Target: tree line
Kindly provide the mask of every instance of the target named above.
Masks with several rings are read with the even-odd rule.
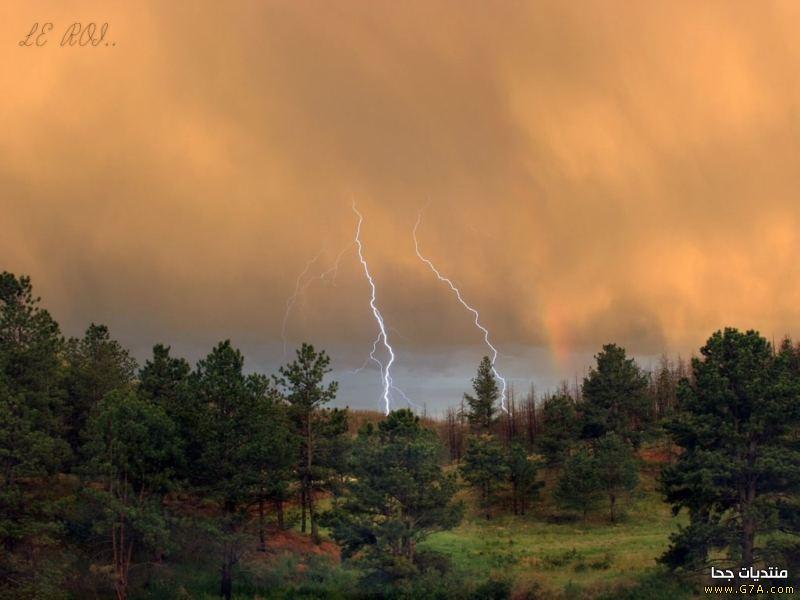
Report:
[[[470,394],[436,426],[405,409],[362,424],[354,435],[350,410],[331,407],[338,385],[329,380],[330,356],[304,343],[293,360],[271,375],[246,372],[242,353],[224,340],[193,366],[160,344],[140,366],[103,325],[91,324],[82,337],[66,339],[33,292],[30,279],[3,272],[0,285],[0,598],[79,596],[86,565],[96,565],[111,594],[124,600],[141,581],[138,566],[169,563],[184,538],[198,539],[217,565],[220,597],[232,598],[238,565],[246,553],[267,551],[270,532],[294,525],[318,543],[322,526],[341,549],[344,560],[358,569],[365,589],[392,589],[447,570],[446,563],[421,544],[431,533],[456,527],[469,508],[459,490],[468,487],[483,520],[504,510],[522,517],[541,501],[546,480],[557,509],[580,520],[600,511],[612,523],[623,517],[626,502],[639,483],[642,450],[658,447],[666,454],[659,487],[675,513],[686,511],[689,523],[673,536],[662,562],[675,571],[698,572],[712,561],[751,564],[764,560],[799,567],[800,483],[800,350],[787,339],[777,348],[755,332],[729,329],[715,333],[688,366],[664,360],[653,374],[644,372],[617,344],[605,345],[584,380],[538,399],[532,393],[518,403],[511,395],[507,413],[498,410],[499,390],[488,356],[479,363]]]

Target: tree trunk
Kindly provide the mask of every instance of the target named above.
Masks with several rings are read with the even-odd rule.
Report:
[[[318,525],[315,512],[314,500],[313,495],[313,489],[309,489],[309,501],[308,499],[309,507],[309,515],[311,527],[311,535],[312,539],[315,544],[320,544],[320,538],[318,529]]]
[[[307,420],[307,453],[306,476],[306,501],[308,506],[312,540],[317,545],[320,541],[314,506],[312,470],[313,446],[312,421],[312,415],[309,413]]]
[[[518,507],[518,496],[519,498],[518,492],[517,485],[516,481],[512,481],[512,508],[514,516],[519,514]]]
[[[615,517],[616,517],[615,513],[616,495],[611,493],[610,498],[610,519],[613,524],[615,521]]]
[[[112,526],[112,539],[114,559],[114,566],[116,578],[114,583],[115,593],[117,600],[126,600],[128,596],[128,574],[131,560],[133,544],[132,542],[126,542],[125,536],[126,528],[124,515],[121,515],[118,523],[118,529]]]
[[[222,575],[220,592],[220,596],[226,600],[231,600],[232,596],[232,579],[231,566],[227,560],[222,564]]]
[[[263,494],[259,499],[259,545],[257,550],[261,552],[266,552],[265,535],[265,520],[264,501]]]
[[[756,523],[755,518],[752,513],[753,511],[753,504],[755,500],[755,482],[749,482],[746,492],[746,496],[742,512],[742,559],[743,565],[751,566],[753,564],[756,528]]]
[[[301,482],[300,498],[301,508],[301,533],[306,533],[306,509],[307,505],[306,498],[306,490],[305,475]]]
[[[275,502],[275,506],[277,523],[279,530],[285,530],[283,499],[279,498]]]
[[[756,528],[756,521],[753,512],[753,508],[756,498],[756,482],[751,474],[747,479],[742,491],[744,492],[741,502],[742,532],[742,559],[743,565],[752,566],[753,562]],[[751,472],[756,458],[756,445],[755,441],[751,441],[748,448],[747,457],[747,463],[751,470]]]

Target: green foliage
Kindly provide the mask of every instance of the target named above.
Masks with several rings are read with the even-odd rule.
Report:
[[[192,378],[192,391],[198,402],[199,415],[198,424],[202,444],[197,464],[193,474],[193,481],[208,495],[219,502],[225,512],[232,514],[243,508],[253,498],[253,493],[260,481],[260,458],[264,455],[260,435],[267,423],[270,402],[264,395],[263,383],[256,375],[246,376],[243,371],[244,360],[242,354],[231,346],[229,340],[218,344],[206,358],[199,361]]]
[[[91,481],[102,481],[108,486],[124,495],[148,496],[162,494],[170,488],[174,473],[169,465],[173,462],[181,450],[174,423],[160,406],[140,398],[134,392],[118,390],[107,395],[102,401],[88,423],[87,434],[86,454],[91,457],[84,468]]]
[[[535,444],[551,466],[564,465],[552,497],[561,507],[586,514],[606,498],[613,521],[619,501],[638,486],[642,490],[627,507],[632,517],[612,526],[600,519],[554,523],[549,512],[549,496],[523,519],[527,503],[538,497],[537,464],[520,444],[502,446],[488,434],[496,422],[497,383],[488,357],[482,360],[468,402],[474,431],[459,472],[480,493],[479,504],[487,516],[501,491],[510,490],[515,516],[461,521],[463,506],[456,502],[456,469],[442,466],[439,438],[408,411],[397,411],[376,426],[365,426],[354,441],[348,434],[348,411],[326,406],[336,396],[337,384],[325,382],[331,359],[306,343],[276,378],[245,374],[243,356],[225,341],[193,369],[160,344],[135,378],[136,363],[104,326],[92,324],[81,339],[63,340],[57,323],[39,304],[28,279],[0,273],[0,598],[109,597],[163,598],[266,597],[506,598],[523,597],[564,590],[593,597],[678,598],[690,595],[679,579],[648,571],[669,540],[673,543],[661,560],[671,567],[700,568],[710,556],[738,564],[779,564],[793,572],[800,568],[800,351],[787,340],[776,350],[755,332],[723,331],[711,337],[676,394],[677,372],[665,361],[650,382],[620,347],[605,345],[585,383],[581,404],[562,394],[546,400]],[[301,504],[288,510],[311,518],[313,536],[323,537],[315,522],[315,493],[333,492],[319,501],[331,509],[324,522],[344,551],[346,569],[329,557],[329,542],[312,549],[283,531],[270,542],[268,509],[299,492]],[[653,413],[671,415],[666,427],[681,450],[662,474],[662,490],[678,516],[673,522],[653,491],[652,463],[640,473],[634,451],[648,432]],[[281,554],[278,545],[288,539],[292,550]]]
[[[8,393],[16,397],[27,407],[30,424],[49,435],[61,434],[60,412],[63,404],[62,377],[60,359],[63,342],[58,325],[46,310],[39,306],[40,299],[34,295],[29,277],[17,277],[4,271],[0,275],[0,380],[5,386]]]
[[[497,384],[492,363],[488,356],[484,356],[479,364],[476,377],[472,381],[475,395],[463,394],[469,406],[468,418],[470,423],[476,428],[483,431],[488,431],[496,419],[497,408],[495,404],[500,397],[500,393]]]
[[[442,450],[440,441],[434,432],[422,427],[417,416],[405,409],[393,412],[376,427],[368,423],[360,432],[352,450],[351,478],[341,503],[326,516],[333,538],[342,546],[344,557],[355,558],[368,570],[369,576],[377,581],[404,579],[417,575],[424,563],[416,545],[433,532],[454,527],[460,521],[462,508],[452,500],[458,486],[455,477],[444,473],[438,461]]]
[[[321,477],[317,468],[319,449],[316,441],[320,434],[320,429],[326,427],[336,429],[338,421],[341,430],[342,419],[341,415],[321,419],[319,409],[335,398],[338,387],[338,382],[330,382],[327,386],[322,383],[325,375],[330,372],[330,359],[324,351],[317,353],[312,345],[303,343],[296,353],[296,359],[291,363],[279,369],[279,375],[273,379],[289,404],[291,416],[294,422],[300,450],[297,472],[301,490],[301,529],[305,533],[306,523],[306,510],[309,515],[312,537],[319,542],[319,535],[314,495],[315,491],[315,482]],[[346,429],[346,415],[344,422]]]
[[[192,482],[222,509],[218,519],[208,525],[216,528],[219,550],[222,555],[222,596],[230,597],[232,586],[232,570],[244,551],[241,529],[247,517],[246,508],[264,493],[266,472],[277,476],[284,468],[283,462],[292,447],[287,426],[275,393],[265,377],[257,375],[245,375],[243,371],[244,360],[242,354],[227,341],[218,344],[207,357],[199,362],[192,376],[192,390],[197,400],[200,413],[198,420],[200,445],[197,467],[192,474]]]
[[[554,491],[554,498],[561,507],[580,512],[585,520],[587,513],[598,505],[601,497],[601,484],[594,457],[588,447],[582,446],[572,455],[566,461],[561,475]]]
[[[561,507],[581,512],[585,521],[588,512],[596,508],[602,496],[608,500],[610,521],[615,522],[618,516],[618,502],[620,498],[629,493],[637,486],[639,479],[638,462],[630,446],[614,433],[608,433],[591,444],[583,444],[567,459],[554,491],[554,498]]]
[[[679,410],[667,427],[676,444],[683,449],[676,463],[663,469],[663,490],[674,511],[688,510],[691,524],[672,538],[672,546],[663,559],[668,565],[700,568],[711,550],[722,548],[736,564],[751,565],[764,549],[755,546],[757,539],[769,539],[769,533],[782,530],[796,534],[800,513],[796,495],[800,487],[800,451],[796,436],[800,419],[800,374],[798,370],[798,351],[787,339],[777,353],[758,332],[726,329],[715,333],[701,350],[701,357],[692,360],[693,381],[682,380],[679,391]]]
[[[170,356],[170,347],[159,344],[154,346],[152,358],[147,360],[139,372],[137,393],[141,397],[161,407],[176,426],[183,450],[173,467],[178,478],[184,480],[189,480],[191,465],[195,465],[199,459],[201,446],[199,420],[202,410],[190,386],[190,378],[191,368],[186,360]]]
[[[550,466],[560,465],[567,457],[570,449],[578,437],[580,427],[574,401],[567,393],[560,393],[545,399],[542,410],[542,419],[544,426],[544,431],[536,437],[537,447],[544,456]]]
[[[491,518],[491,508],[496,500],[497,493],[510,474],[502,446],[489,434],[470,437],[460,469],[462,475],[466,481],[478,491],[480,498],[480,505],[487,520]]]
[[[296,359],[291,363],[279,369],[279,375],[274,379],[283,391],[286,399],[292,407],[295,414],[302,418],[312,410],[323,406],[335,398],[338,387],[338,382],[331,382],[325,387],[322,383],[325,375],[330,372],[330,359],[324,351],[317,352],[312,344],[303,343],[296,353]]]
[[[59,359],[62,343],[58,326],[46,311],[38,306],[39,299],[33,296],[30,279],[3,272],[0,276],[0,548],[0,596],[33,597],[48,590],[55,595],[59,580],[57,566],[50,563],[49,549],[54,547],[61,532],[57,520],[58,499],[53,489],[54,476],[69,455],[69,448],[61,437],[61,377]],[[36,565],[49,564],[51,573],[41,572]]]
[[[609,512],[611,523],[617,520],[617,502],[621,496],[634,490],[639,482],[639,472],[637,460],[630,447],[621,437],[614,433],[608,433],[596,442],[594,450],[594,462],[598,477],[599,486],[609,501]]]
[[[114,574],[114,585],[118,598],[128,597],[129,573],[135,550],[164,548],[168,543],[169,534],[161,503],[165,492],[170,488],[174,474],[170,465],[176,464],[181,448],[175,426],[161,407],[140,398],[130,391],[118,390],[105,395],[87,424],[87,442],[84,455],[90,457],[83,469],[88,482],[83,495],[97,507],[93,520],[93,526],[97,533],[110,533],[111,562]]]
[[[110,392],[129,388],[132,384],[136,367],[135,361],[123,347],[115,340],[111,339],[107,326],[91,324],[82,339],[73,338],[68,341],[66,351],[67,362],[66,385],[69,409],[66,416],[67,426],[67,438],[77,456],[84,443],[82,433],[93,411]]]
[[[652,418],[651,407],[647,396],[648,378],[636,364],[634,360],[627,357],[624,349],[614,344],[606,344],[596,357],[597,365],[583,381],[583,438],[598,438],[609,432],[615,432],[627,441],[638,447]]]
[[[525,514],[529,502],[538,499],[540,490],[544,483],[537,481],[539,463],[528,455],[524,445],[515,442],[511,444],[507,452],[507,461],[514,514]]]
[[[315,451],[316,459],[312,468],[313,480],[316,486],[324,488],[336,494],[340,493],[343,489],[347,475],[347,466],[352,445],[348,422],[348,409],[333,408],[320,411],[318,415],[318,431]]]
[[[689,600],[696,597],[691,587],[672,574],[653,569],[642,577],[632,586],[618,586],[611,591],[597,596],[597,600]]]

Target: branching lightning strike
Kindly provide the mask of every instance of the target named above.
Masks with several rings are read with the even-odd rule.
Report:
[[[367,358],[361,366],[354,370],[350,371],[353,374],[357,374],[363,371],[371,361],[375,362],[381,372],[381,381],[383,381],[383,365],[377,358],[375,354],[377,350],[377,346],[381,340],[381,334],[380,331],[374,342],[373,340],[372,348]],[[394,390],[411,407],[416,409],[419,411],[424,410],[422,406],[414,402],[403,390],[393,383],[392,382],[391,389]]]
[[[376,304],[376,286],[369,270],[368,264],[363,254],[363,246],[360,238],[361,226],[363,222],[363,217],[356,207],[354,201],[351,208],[358,217],[355,239],[359,260],[363,267],[365,275],[370,285],[371,293],[369,304],[380,331],[370,356],[381,368],[383,387],[383,398],[385,406],[385,412],[388,416],[390,409],[390,393],[394,386],[391,375],[391,367],[395,359],[394,351],[389,342],[385,324],[381,313]],[[374,353],[377,348],[377,342],[382,342],[388,353],[389,359],[385,366],[378,360]]]
[[[283,345],[283,355],[286,356],[287,350],[287,345],[286,330],[291,310],[298,297],[301,292],[301,284],[303,279],[311,267],[318,259],[321,253],[320,250],[314,257],[307,261],[305,267],[297,277],[294,290],[291,296],[287,299],[284,317],[282,323],[281,334]]]
[[[413,231],[413,236],[416,254],[420,260],[427,264],[432,271],[439,280],[447,284],[453,292],[458,300],[467,310],[473,314],[475,326],[482,331],[486,345],[491,349],[492,355],[492,370],[495,376],[501,383],[501,408],[504,412],[508,413],[505,402],[507,385],[506,381],[499,373],[495,365],[498,356],[498,352],[495,346],[490,342],[489,332],[481,323],[478,311],[467,303],[463,298],[460,291],[451,280],[441,274],[432,262],[421,253],[417,236],[417,231],[421,222],[422,212],[420,209]]]
[[[344,255],[355,244],[351,242],[338,253],[332,266],[326,270],[316,275],[309,277],[303,281],[311,267],[319,258],[323,251],[321,250],[312,258],[306,263],[305,267],[297,277],[294,290],[291,296],[287,299],[286,306],[281,329],[281,336],[283,344],[283,355],[286,356],[287,350],[287,337],[286,333],[289,317],[293,307],[299,297],[305,293],[313,281],[325,281],[330,277],[331,282],[335,282],[338,272],[341,260]]]

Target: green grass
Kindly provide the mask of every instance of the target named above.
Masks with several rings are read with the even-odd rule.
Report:
[[[675,530],[679,520],[672,518],[669,509],[659,498],[652,475],[644,475],[639,493],[629,501],[626,514],[620,522],[612,525],[603,512],[589,516],[586,523],[580,521],[563,523],[548,522],[546,515],[555,512],[545,493],[543,501],[524,517],[498,516],[489,521],[471,513],[457,529],[432,535],[423,546],[447,555],[457,569],[464,572],[514,579],[517,591],[537,587],[554,593],[609,589],[622,585],[633,585],[654,571],[656,560],[667,548],[669,534]]]
[[[516,517],[507,514],[507,509],[498,509],[496,517],[488,521],[476,512],[474,500],[467,489],[459,493],[469,508],[462,524],[455,529],[430,536],[420,547],[446,555],[452,564],[454,573],[446,579],[453,590],[473,590],[463,598],[486,596],[480,587],[488,582],[511,582],[515,598],[577,598],[681,600],[692,596],[681,583],[657,568],[656,559],[666,550],[670,533],[675,531],[681,519],[674,519],[656,491],[655,466],[646,465],[638,492],[625,503],[624,515],[618,523],[611,524],[603,506],[586,520],[554,521],[553,516],[565,516],[553,505],[548,492],[554,482],[548,481],[541,501],[533,504],[529,515]],[[267,561],[258,567],[244,565],[235,578],[237,599],[331,598],[348,597],[356,590],[359,573],[350,568],[315,559],[302,573],[297,570],[297,557],[288,556]],[[185,571],[178,570],[146,594],[138,594],[138,598],[150,600],[171,598],[196,600],[214,597],[219,582],[216,564],[205,570],[187,566]],[[429,581],[431,586],[443,585],[437,576]],[[329,499],[322,499],[320,509],[328,508]],[[293,526],[298,527],[296,515],[292,515]],[[420,580],[420,590],[429,584]]]

